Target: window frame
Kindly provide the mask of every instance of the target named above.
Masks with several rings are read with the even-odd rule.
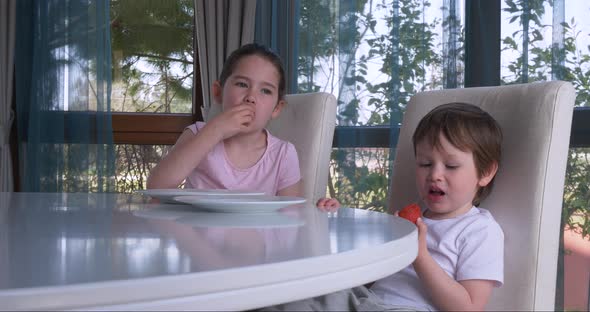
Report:
[[[465,30],[466,34],[465,43],[465,87],[500,86],[501,30],[501,0],[470,0],[465,2]],[[384,126],[336,126],[333,143],[333,148],[369,148],[373,147],[386,148],[395,148],[400,130],[400,126],[391,127],[386,125]],[[574,108],[569,148],[590,147],[590,107],[577,107]],[[485,32],[486,36],[481,36],[481,32]],[[339,141],[339,137],[348,139]],[[478,14],[485,11],[487,14]]]
[[[193,83],[192,114],[158,113],[116,112],[111,112],[112,116],[113,142],[115,144],[161,145],[173,145],[185,128],[187,126],[197,121],[204,121],[201,109],[203,106],[203,97],[198,50],[195,46],[193,50]],[[193,33],[196,37],[196,27],[193,27]]]
[[[113,143],[118,144],[158,145],[173,145],[186,126],[199,120],[201,114],[170,114],[148,113],[112,113]]]

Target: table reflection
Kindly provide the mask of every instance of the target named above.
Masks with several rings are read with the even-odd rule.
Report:
[[[411,263],[417,255],[417,228],[408,221],[380,213],[342,207],[337,213],[323,213],[312,205],[292,206],[279,210],[279,215],[249,216],[226,216],[201,212],[191,206],[153,203],[141,195],[107,194],[0,193],[0,306],[8,310],[65,310],[69,309],[142,310],[190,310],[198,307],[203,309],[246,310],[313,296],[363,284],[394,273]]]
[[[0,289],[60,285],[191,273],[261,264],[293,259],[330,252],[327,231],[328,223],[326,215],[309,206],[287,207],[274,215],[258,216],[239,216],[224,218],[220,215],[195,211],[191,206],[160,204],[150,204],[145,198],[135,195],[91,194],[0,193],[1,262]],[[319,230],[324,232],[325,241],[318,240],[316,235]]]

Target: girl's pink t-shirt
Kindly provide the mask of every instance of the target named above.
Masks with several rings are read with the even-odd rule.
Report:
[[[248,169],[240,169],[233,166],[228,159],[225,151],[223,142],[218,143],[189,175],[186,180],[185,188],[210,189],[222,189],[256,191],[264,191],[266,195],[276,195],[278,191],[295,184],[301,179],[298,157],[295,147],[290,142],[284,141],[272,135],[266,130],[267,136],[267,146],[266,150],[258,162]],[[187,127],[195,134],[204,126],[205,122],[197,122]]]

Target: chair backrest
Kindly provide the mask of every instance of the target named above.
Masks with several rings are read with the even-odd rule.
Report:
[[[331,93],[317,92],[315,93],[293,94],[285,96],[287,103],[278,118],[271,120],[267,128],[274,136],[292,143],[295,147],[298,154],[303,184],[303,194],[313,205],[320,197],[325,197],[328,180],[329,165],[336,119],[336,99]],[[213,105],[206,114],[208,120],[219,113],[219,105]]]
[[[562,199],[575,93],[574,89],[570,83],[559,81],[516,85],[442,90],[419,93],[412,97],[406,109],[399,137],[393,168],[390,203],[390,211],[396,211],[418,198],[415,182],[413,145],[411,138],[419,120],[434,107],[445,103],[456,102],[470,103],[479,106],[492,115],[502,127],[504,137],[501,163],[491,195],[481,203],[481,207],[489,209],[503,229],[505,236],[505,257],[504,284],[501,288],[495,289],[487,308],[493,310],[529,311],[538,310],[554,310],[554,305]]]

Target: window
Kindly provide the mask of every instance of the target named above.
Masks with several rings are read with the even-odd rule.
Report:
[[[114,141],[116,145],[117,191],[126,192],[144,188],[149,171],[176,140],[186,125],[201,119],[200,110],[200,87],[198,62],[195,58],[194,39],[194,2],[190,0],[164,1],[146,1],[118,0],[111,2],[111,29],[113,76],[111,100]],[[193,78],[198,79],[193,86]]]
[[[586,19],[590,6],[586,0],[533,0],[498,0],[442,1],[438,0],[326,1],[300,0],[298,38],[298,86],[300,92],[325,91],[335,94],[339,100],[338,121],[332,155],[330,193],[348,205],[380,210],[385,208],[388,179],[378,179],[389,172],[387,162],[379,162],[394,153],[398,125],[409,97],[419,91],[454,87],[520,83],[558,79],[572,82],[577,91],[564,198],[563,213],[566,238],[574,230],[587,250],[590,236],[590,194],[587,187],[590,183],[590,38],[590,20]],[[565,255],[565,296],[556,300],[567,309],[588,309],[589,273],[585,266],[568,275],[568,267],[589,258],[573,257],[585,253],[578,251]],[[465,35],[461,18],[466,15],[466,23],[471,19],[471,27],[499,26],[498,32],[470,38]],[[491,9],[476,17],[468,8],[470,4]],[[480,46],[470,51],[465,47],[474,46],[474,41]],[[469,55],[480,59],[469,62]],[[480,60],[485,54],[485,64]],[[498,56],[498,64],[492,64]]]
[[[393,159],[395,143],[405,107],[411,96],[420,91],[464,86],[463,41],[463,2],[458,0],[448,1],[436,0],[376,1],[362,2],[301,0],[299,9],[300,19],[298,33],[299,46],[297,63],[299,92],[325,91],[334,94],[338,100],[337,125],[331,164],[329,187],[330,196],[339,198],[343,204],[384,211],[387,205],[389,166],[387,159]]]

